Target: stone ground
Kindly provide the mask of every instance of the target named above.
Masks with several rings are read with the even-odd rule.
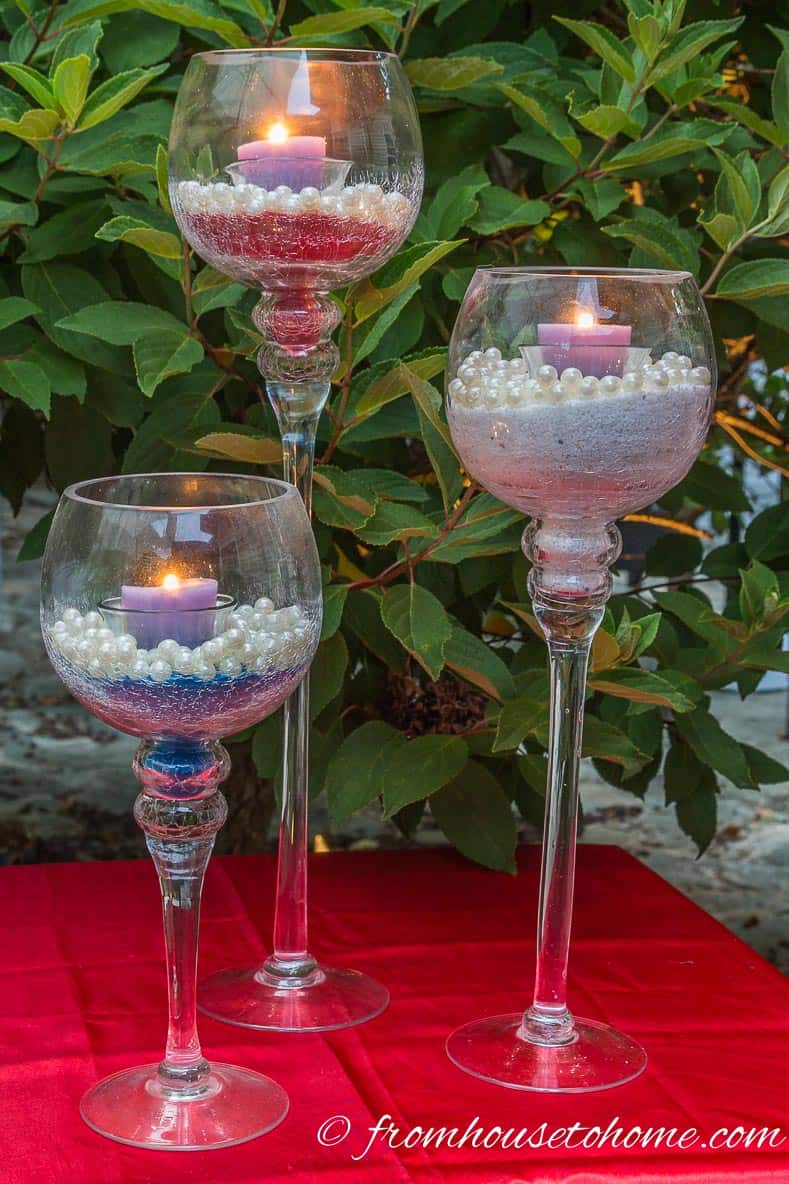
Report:
[[[70,698],[51,670],[43,650],[38,625],[39,562],[15,563],[20,541],[34,521],[52,505],[51,495],[35,492],[17,521],[0,508],[0,536],[3,540],[0,580],[0,863],[141,856],[143,845],[129,814],[136,787],[129,767],[135,742],[108,729]],[[585,813],[584,842],[619,844],[637,856],[789,974],[789,783],[768,787],[758,794],[726,786],[720,800],[718,835],[705,855],[696,861],[693,846],[678,829],[672,811],[662,806],[662,786],[656,781],[644,803],[604,785],[589,764],[581,781]],[[785,692],[757,693],[743,704],[735,693],[714,693],[714,711],[726,729],[782,760],[787,761]],[[319,833],[331,847],[398,846],[403,842],[390,824],[382,824],[373,810],[355,817],[341,833],[331,834],[319,803],[312,819],[313,834]],[[426,824],[418,841],[427,844],[444,842],[438,831]],[[536,832],[524,827],[524,841],[537,841]]]

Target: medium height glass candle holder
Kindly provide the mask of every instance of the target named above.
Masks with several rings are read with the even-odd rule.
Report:
[[[404,242],[417,216],[423,188],[422,146],[417,112],[408,82],[397,55],[370,50],[278,48],[214,51],[192,55],[179,91],[170,138],[170,193],[175,216],[186,241],[215,269],[263,293],[251,316],[264,341],[257,359],[282,436],[285,478],[296,485],[310,511],[316,430],[340,356],[331,336],[340,321],[340,308],[328,294],[376,271]],[[388,1003],[387,989],[358,972],[321,967],[309,951],[307,936],[307,835],[309,692],[306,680],[285,707],[279,868],[273,950],[265,966],[215,977],[201,986],[201,1007],[212,1016],[254,1028],[317,1030],[349,1026],[377,1015]]]
[[[452,438],[467,470],[497,498],[531,516],[522,545],[532,564],[529,587],[534,613],[548,641],[551,681],[549,756],[537,934],[537,967],[533,1002],[529,1010],[467,1024],[448,1037],[447,1053],[459,1067],[480,1078],[518,1089],[582,1093],[630,1081],[644,1069],[647,1055],[635,1041],[599,1021],[575,1019],[567,1008],[567,975],[575,868],[579,765],[587,668],[592,640],[611,589],[609,566],[619,554],[621,539],[613,520],[653,503],[685,476],[704,444],[715,385],[712,337],[702,298],[690,273],[657,271],[512,268],[481,269],[474,275],[451,338],[446,409]]]
[[[320,572],[316,548],[302,500],[293,486],[261,478],[214,474],[166,474],[101,478],[70,487],[63,493],[49,534],[43,566],[41,618],[44,643],[57,674],[80,702],[106,723],[140,738],[133,769],[142,787],[133,809],[157,869],[162,891],[170,1022],[163,1061],[124,1070],[96,1084],[83,1097],[80,1112],[90,1127],[116,1141],[153,1149],[196,1150],[227,1146],[264,1134],[284,1119],[289,1103],[282,1088],[257,1072],[204,1060],[197,1033],[195,1000],[199,906],[204,872],[228,806],[219,788],[231,765],[220,738],[258,722],[276,710],[304,677],[317,647],[321,621]]]

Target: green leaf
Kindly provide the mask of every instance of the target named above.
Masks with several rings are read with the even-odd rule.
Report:
[[[38,519],[24,539],[16,558],[16,562],[24,562],[40,558],[43,554],[50,527],[54,516],[54,510],[51,510]]]
[[[310,669],[310,717],[314,721],[341,691],[348,665],[348,649],[342,634],[335,632],[331,638],[321,641]]]
[[[68,29],[57,38],[50,62],[50,79],[52,78],[61,62],[83,55],[88,55],[90,73],[94,73],[98,65],[97,46],[103,35],[103,30],[101,22],[97,20],[76,28]]]
[[[560,104],[544,93],[537,95],[523,88],[519,89],[505,84],[497,84],[497,88],[531,120],[535,122],[553,138],[575,159],[581,155],[581,144]]]
[[[649,756],[638,749],[626,732],[611,724],[603,721],[588,713],[583,724],[583,737],[582,756],[605,761],[621,766],[625,777],[638,772],[649,762]]]
[[[787,512],[787,502],[784,501],[763,511],[754,518],[747,528],[745,536],[745,546],[751,559],[767,563],[789,553],[789,512]]]
[[[198,436],[194,442],[195,449],[201,454],[208,457],[231,460],[243,464],[259,465],[280,464],[282,457],[281,445],[279,441],[265,436],[257,429],[242,425],[218,425],[217,429]]]
[[[51,389],[48,377],[42,368],[35,363],[23,360],[0,360],[0,388],[8,394],[19,399],[33,410],[40,411],[49,417]]]
[[[780,784],[785,781],[789,781],[789,768],[759,749],[746,744],[739,745],[745,755],[752,780],[758,784]]]
[[[417,223],[417,231],[427,231],[422,237],[432,240],[446,240],[457,234],[462,226],[467,225],[478,209],[480,192],[490,186],[490,180],[482,166],[474,165],[462,171],[455,177],[451,177],[440,186],[428,208],[423,212]]]
[[[133,345],[146,335],[156,332],[178,334],[182,337],[188,334],[188,327],[166,310],[148,305],[131,301],[107,301],[85,307],[58,322],[58,328],[86,334],[115,345]]]
[[[169,259],[181,259],[183,251],[181,241],[175,234],[155,228],[136,218],[125,216],[117,216],[104,224],[97,232],[95,237],[104,241],[122,241],[138,247],[150,254]]]
[[[341,623],[349,589],[347,585],[333,584],[323,588],[323,613],[321,637],[321,641],[325,641],[335,635]]]
[[[428,500],[429,496],[423,486],[399,473],[384,469],[364,468],[364,481],[374,492],[378,498],[400,502],[419,503]]]
[[[656,17],[648,13],[640,17],[630,10],[627,17],[629,31],[635,42],[648,62],[653,61],[661,44],[663,36],[660,24]]]
[[[188,4],[179,0],[70,0],[64,23],[68,25],[79,24],[85,20],[111,14],[143,11],[186,28],[204,30],[215,33],[229,45],[237,47],[248,46],[248,38],[239,25],[223,16],[221,8],[209,0],[188,0]]]
[[[772,236],[779,237],[789,232],[789,163],[777,174],[771,183],[768,192],[768,213],[766,221],[759,226],[756,232],[761,236]]]
[[[493,774],[479,762],[470,760],[460,775],[449,784],[432,795],[430,802],[431,813],[447,838],[467,857],[493,870],[516,871],[514,853],[517,840],[517,828],[509,801]]]
[[[425,735],[401,743],[395,750],[393,764],[384,780],[383,789],[384,818],[390,818],[401,809],[415,801],[423,799],[434,793],[459,775],[466,765],[468,758],[468,747],[460,737],[448,735]]]
[[[357,415],[369,415],[383,406],[409,393],[409,389],[401,364],[394,364],[394,368],[373,381],[366,389],[356,405],[355,411]],[[410,358],[407,363],[408,369],[424,381],[428,381],[443,371],[446,361],[446,354],[443,349],[423,357]]]
[[[189,371],[203,359],[204,354],[203,345],[190,335],[184,326],[175,331],[167,329],[151,331],[134,342],[133,349],[134,362],[139,386],[143,393],[150,396],[162,382],[170,376]]]
[[[588,111],[575,115],[576,120],[588,131],[600,138],[605,140],[622,132],[633,138],[639,135],[640,128],[623,109],[607,105],[601,105]]]
[[[85,334],[58,328],[58,322],[69,314],[106,299],[107,293],[92,274],[69,263],[56,261],[24,265],[21,269],[22,286],[25,296],[42,309],[41,314],[37,318],[43,330],[57,347],[81,360],[116,373],[127,373],[131,370],[127,354]]]
[[[499,186],[492,186],[480,192],[478,213],[469,221],[469,226],[479,234],[486,235],[495,235],[511,228],[536,225],[550,215],[551,209],[547,202],[540,200],[524,200],[509,190]]]
[[[370,6],[325,13],[311,17],[290,26],[290,36],[299,39],[330,36],[349,32],[376,23],[391,25],[399,25],[399,18],[390,10],[380,6]]]
[[[583,41],[620,77],[631,84],[635,81],[635,71],[632,59],[621,39],[605,26],[593,22],[573,20],[555,15],[554,19],[574,33]]]
[[[57,106],[53,89],[45,76],[31,66],[4,61],[0,63],[0,67],[38,103],[41,108],[52,110]]]
[[[743,490],[741,481],[730,475],[714,464],[698,460],[676,491],[705,509],[741,511],[750,509],[750,504]]]
[[[30,316],[38,315],[41,311],[37,306],[27,299],[20,297],[11,296],[0,299],[0,331]]]
[[[70,127],[75,125],[85,103],[91,76],[91,60],[87,54],[81,54],[76,57],[65,59],[57,66],[52,79],[52,86],[58,107],[62,110]]]
[[[445,242],[433,242],[421,243],[402,251],[365,283],[361,285],[354,307],[355,321],[357,325],[373,315],[403,292],[441,259],[463,243],[464,239]]]
[[[762,624],[767,616],[775,610],[780,597],[778,578],[772,570],[757,560],[753,560],[747,568],[740,570],[741,584],[739,596],[739,607],[744,622],[751,628]]]
[[[706,708],[700,707],[693,711],[676,717],[675,724],[680,735],[693,751],[701,763],[710,766],[720,772],[740,788],[757,788],[750,773],[744,752],[738,742],[726,732]]]
[[[156,166],[157,189],[160,206],[166,214],[172,217],[173,213],[169,195],[169,171],[167,151],[163,145],[159,144],[156,151]]]
[[[401,541],[411,538],[433,538],[437,536],[437,529],[433,523],[414,507],[388,501],[380,501],[374,514],[363,527],[358,528],[355,532],[363,542],[376,546],[382,546],[397,540]]]
[[[351,590],[348,594],[343,620],[344,624],[358,639],[366,649],[393,672],[400,672],[404,664],[404,652],[383,623],[380,611],[380,594],[373,591]]]
[[[514,682],[507,666],[491,647],[459,624],[453,621],[451,634],[445,645],[445,663],[453,672],[480,689],[490,698],[499,701],[513,696],[515,692]]]
[[[789,137],[789,51],[785,48],[778,59],[771,88],[773,117],[775,122],[781,130],[785,138]]]
[[[38,206],[31,202],[17,203],[6,201],[0,201],[0,227],[6,227],[12,225],[33,226],[37,223],[39,213]]]
[[[5,132],[35,146],[41,141],[52,139],[59,122],[59,116],[55,110],[32,109],[25,112],[19,119],[15,120],[0,117],[0,132]]]
[[[756,196],[744,177],[746,158],[755,172],[755,166],[749,155],[745,154],[738,158],[737,162],[722,150],[713,147],[714,153],[718,160],[729,190],[731,202],[738,218],[741,229],[749,227],[755,208],[759,207],[760,185],[757,173],[756,177]]]
[[[182,30],[178,25],[142,11],[133,11],[116,14],[108,24],[102,44],[102,55],[111,74],[118,74],[133,68],[150,66],[170,58],[178,45]]]
[[[723,275],[715,293],[715,297],[745,302],[764,296],[782,296],[789,293],[789,260],[776,258],[747,261],[734,266]]]
[[[91,94],[84,106],[77,130],[84,131],[109,119],[129,103],[156,77],[168,69],[167,63],[147,69],[133,69],[117,75],[103,83]]]
[[[493,60],[471,56],[459,56],[448,58],[432,58],[411,60],[406,63],[406,72],[412,85],[440,92],[461,90],[493,75],[502,73],[504,68]]]
[[[698,256],[688,247],[687,243],[670,220],[661,216],[626,220],[602,228],[604,233],[612,238],[623,238],[656,258],[664,266],[670,269],[680,269],[698,272]]]
[[[646,556],[645,571],[648,576],[680,576],[695,570],[701,562],[703,551],[701,540],[691,536],[669,533],[659,537],[649,549]]]
[[[368,522],[376,511],[378,500],[370,487],[365,484],[363,472],[347,472],[330,465],[317,465],[314,473],[313,510],[317,518],[327,525],[344,529],[358,530]]]
[[[592,674],[589,678],[589,688],[617,697],[625,698],[637,703],[645,703],[670,708],[677,712],[685,712],[693,710],[695,704],[685,690],[680,690],[666,676],[666,671],[654,672],[635,667],[622,667],[606,671],[600,676]]]
[[[733,133],[731,125],[703,119],[697,119],[686,123],[670,123],[649,139],[638,141],[622,149],[613,157],[601,163],[600,168],[606,171],[620,171],[632,175],[634,169],[653,163],[711,147],[725,141]]]
[[[252,757],[259,777],[263,779],[272,779],[277,777],[280,771],[282,761],[283,733],[281,712],[277,712],[259,724],[254,730],[252,742]]]
[[[546,723],[548,710],[548,703],[536,701],[526,695],[507,700],[502,706],[498,719],[496,736],[493,746],[493,753],[517,749],[527,735]]]
[[[27,236],[27,247],[19,257],[19,263],[37,263],[72,255],[82,254],[93,246],[95,233],[106,217],[107,209],[104,197],[98,199],[78,201],[46,219]]]
[[[452,633],[452,625],[442,604],[431,592],[417,584],[407,585],[399,584],[386,589],[381,600],[381,616],[385,625],[410,654],[417,659],[432,679],[438,679],[444,664],[446,644]]]
[[[460,738],[448,736],[425,736],[409,741],[398,731],[382,721],[371,721],[354,730],[344,741],[329,762],[326,781],[327,796],[330,818],[335,825],[377,798],[383,798],[387,818],[405,805],[431,794],[460,772],[467,760],[467,747]]]
[[[721,98],[714,96],[706,100],[708,104],[724,113],[737,123],[765,139],[770,143],[778,147],[782,147],[787,137],[776,124],[761,117],[749,106],[747,106],[740,100]]]
[[[685,27],[660,55],[655,65],[650,72],[649,81],[652,84],[672,73],[687,63],[693,61],[708,45],[735,32],[743,22],[744,16],[727,20],[700,21]]]

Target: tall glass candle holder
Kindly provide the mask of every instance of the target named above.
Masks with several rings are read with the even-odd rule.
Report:
[[[339,307],[327,293],[369,275],[393,255],[407,237],[417,215],[423,187],[423,162],[418,118],[410,87],[396,55],[367,50],[285,48],[201,53],[191,58],[178,94],[170,141],[170,194],[178,227],[200,256],[220,272],[263,292],[252,318],[264,340],[257,359],[282,436],[285,478],[296,485],[310,511],[316,430],[340,356],[331,336],[340,319]],[[277,899],[272,953],[264,966],[218,975],[201,985],[200,1006],[214,1017],[257,1029],[316,1030],[344,1027],[367,1020],[382,1011],[388,1002],[387,989],[360,973],[320,966],[309,951],[307,932],[307,805],[309,720],[309,688],[306,680],[285,707]]]
[[[454,442],[467,470],[497,498],[531,516],[522,544],[532,564],[529,587],[534,613],[548,641],[551,681],[549,756],[537,936],[537,964],[533,1003],[527,1010],[467,1024],[448,1037],[448,1055],[460,1068],[483,1079],[518,1089],[572,1092],[599,1090],[626,1082],[644,1070],[647,1055],[635,1041],[599,1021],[576,1019],[567,1008],[567,975],[575,868],[579,762],[587,668],[592,640],[611,589],[609,566],[619,554],[621,539],[613,520],[653,503],[685,476],[704,444],[715,383],[714,351],[704,304],[692,276],[684,272],[521,268],[477,270],[464,300],[451,338],[446,413]]]
[[[80,702],[106,723],[141,739],[132,766],[142,788],[133,809],[156,867],[162,891],[169,1006],[167,1045],[162,1062],[124,1070],[94,1085],[82,1098],[81,1113],[88,1125],[115,1141],[152,1149],[195,1150],[229,1146],[266,1133],[286,1116],[289,1099],[282,1088],[259,1073],[226,1064],[209,1064],[202,1055],[196,1027],[197,936],[203,875],[228,806],[219,788],[231,765],[220,738],[256,723],[275,711],[305,676],[317,646],[321,626],[320,563],[302,499],[292,485],[261,478],[214,474],[164,474],[102,478],[72,486],[63,493],[49,534],[43,566],[41,618],[44,641],[56,673]]]

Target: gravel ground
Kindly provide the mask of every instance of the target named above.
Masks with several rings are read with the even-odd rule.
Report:
[[[143,854],[142,841],[131,819],[130,808],[136,789],[129,766],[135,742],[108,729],[72,700],[53,673],[43,651],[38,626],[38,563],[15,563],[20,539],[53,502],[44,491],[32,495],[19,519],[13,521],[5,508],[0,510],[0,532],[3,542],[0,594],[0,863],[133,856]],[[677,828],[672,810],[662,806],[663,788],[658,778],[643,803],[604,784],[587,761],[581,785],[586,818],[583,842],[619,844],[637,856],[789,974],[789,783],[765,788],[760,794],[725,786],[719,804],[719,831],[704,858],[696,861],[694,847]],[[713,710],[727,730],[786,762],[786,695],[779,691],[756,694],[743,704],[735,693],[715,692]],[[331,835],[320,803],[314,812],[312,829],[334,846],[396,846],[401,841],[391,825],[381,823],[373,810],[355,817],[341,833]],[[444,841],[428,823],[419,835],[425,845]],[[536,833],[525,827],[523,839],[536,841]]]

